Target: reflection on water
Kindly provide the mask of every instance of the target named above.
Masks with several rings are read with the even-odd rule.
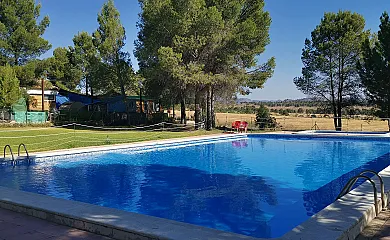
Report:
[[[236,148],[244,148],[248,147],[248,141],[247,139],[243,139],[243,140],[232,141],[232,146]]]
[[[112,165],[86,165],[75,168],[61,168],[57,167],[41,168],[34,166],[29,167],[45,175],[45,178],[41,178],[29,171],[27,166],[18,166],[18,174],[7,174],[8,178],[2,178],[1,183],[5,181],[11,183],[13,187],[28,191],[110,207],[199,225],[254,236],[271,237],[270,228],[267,223],[271,217],[262,210],[261,206],[276,206],[278,202],[274,188],[266,182],[265,178],[240,175],[236,176],[225,174],[210,174],[194,169],[183,167],[172,167],[161,165],[135,166],[110,164]]]

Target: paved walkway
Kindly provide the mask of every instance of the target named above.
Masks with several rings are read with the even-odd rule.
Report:
[[[0,240],[109,240],[111,239],[76,229],[74,229],[43,220],[33,217],[18,213],[3,209],[0,209]]]
[[[382,211],[363,231],[355,240],[390,240],[390,210],[386,210],[388,211]]]

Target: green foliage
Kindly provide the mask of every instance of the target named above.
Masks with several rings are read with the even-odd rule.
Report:
[[[126,95],[126,92],[136,89],[136,78],[131,63],[129,53],[123,51],[126,37],[124,28],[120,20],[120,15],[114,4],[114,0],[108,0],[103,6],[101,11],[98,16],[99,28],[93,33],[93,45],[97,48],[99,57],[102,61],[100,65],[96,64],[94,65],[98,67],[96,70],[101,76],[97,85],[104,86],[100,89],[106,92],[119,92],[123,95]]]
[[[50,22],[49,18],[46,15],[39,23],[40,12],[41,4],[36,5],[34,0],[2,0],[0,3],[0,47],[2,50],[0,53],[0,65],[7,63],[11,65],[25,65],[29,60],[34,59],[44,53],[51,48],[50,43],[41,37],[44,33]]]
[[[347,11],[340,11],[337,13],[326,13],[320,23],[311,34],[311,39],[306,39],[304,48],[302,51],[302,61],[304,66],[302,69],[302,76],[294,79],[294,82],[299,90],[308,95],[326,102],[331,106],[335,117],[341,117],[343,107],[356,103],[361,96],[360,80],[357,71],[356,65],[361,54],[361,44],[370,33],[364,30],[365,24],[365,20],[361,15]],[[335,122],[335,128],[341,131],[341,119]]]
[[[268,13],[263,11],[264,2],[260,0],[254,1],[234,1],[228,4],[218,1],[199,0],[193,2],[183,1],[171,2],[171,23],[166,27],[173,27],[167,30],[172,34],[172,38],[166,47],[171,47],[173,51],[181,56],[176,65],[182,66],[181,75],[186,75],[184,83],[189,83],[197,85],[202,84],[223,85],[232,84],[238,87],[260,88],[272,74],[275,63],[273,57],[265,64],[257,65],[256,57],[264,51],[264,47],[269,43],[268,29],[271,21]],[[151,1],[146,5],[153,6]],[[161,54],[158,59],[163,61]],[[250,72],[245,70],[253,68]],[[164,3],[169,7],[169,2]],[[163,69],[171,69],[163,66]]]
[[[114,64],[117,60],[119,52],[121,51],[125,44],[126,35],[125,34],[125,30],[120,20],[120,15],[114,4],[114,0],[108,0],[103,6],[101,11],[98,15],[98,22],[99,26],[97,30],[93,33],[94,42],[98,49],[101,56],[106,63]]]
[[[362,61],[358,63],[359,73],[363,84],[367,91],[367,94],[372,103],[379,107],[380,111],[378,113],[379,116],[389,118],[390,116],[390,61],[389,63],[390,55],[390,21],[389,16],[385,11],[380,19],[381,22],[379,31],[377,36],[377,40],[366,39],[363,45],[363,54]]]
[[[43,72],[46,68],[46,66],[47,60],[38,60],[34,59],[29,61],[24,65],[20,66],[12,66],[15,70],[17,77],[20,81],[20,86],[25,87],[34,86],[36,82],[36,79],[42,76]]]
[[[261,106],[257,109],[256,118],[256,124],[260,129],[269,128],[275,128],[277,124],[276,119],[270,116],[269,109],[263,105],[259,105]]]
[[[60,47],[55,49],[53,53],[53,57],[46,60],[46,63],[49,75],[49,79],[53,82],[59,87],[69,90],[75,90],[78,85],[80,84],[80,80],[82,75],[81,69],[76,65],[74,58],[74,53],[72,52],[72,48],[62,48]]]
[[[81,32],[73,37],[74,48],[70,48],[71,56],[71,64],[75,65],[78,72],[81,75],[79,79],[84,81],[85,86],[87,94],[89,92],[93,93],[93,89],[101,89],[100,80],[99,82],[100,77],[105,74],[99,74],[100,66],[100,60],[98,56],[98,52],[96,47],[93,42],[93,37],[86,32]]]
[[[140,30],[136,44],[135,54],[139,62],[140,70],[146,79],[147,92],[170,99],[181,99],[182,109],[186,99],[195,97],[195,101],[197,105],[203,100],[199,98],[207,98],[207,130],[212,120],[210,120],[215,95],[226,96],[238,93],[248,93],[250,89],[261,88],[267,79],[272,76],[275,65],[274,57],[270,59],[264,64],[259,64],[256,59],[265,49],[270,40],[268,32],[271,21],[269,14],[264,11],[264,0],[235,0],[227,2],[223,0],[197,0],[193,1],[175,0],[139,0],[142,10],[139,26]],[[199,121],[197,116],[194,121]]]
[[[20,99],[21,94],[19,85],[19,81],[16,76],[16,74],[13,68],[8,64],[5,65],[7,66],[0,66],[0,107],[10,107]]]

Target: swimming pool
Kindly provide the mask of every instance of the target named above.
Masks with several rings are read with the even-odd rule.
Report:
[[[280,237],[334,201],[346,181],[353,175],[362,169],[373,169],[378,171],[388,166],[390,143],[387,139],[377,138],[320,138],[280,135],[250,135],[249,137],[233,140],[198,142],[194,145],[187,146],[183,144],[166,145],[155,150],[151,147],[102,153],[86,156],[69,156],[65,158],[41,159],[30,165],[0,166],[0,185],[6,187],[105,206],[194,224],[255,237],[269,238]]]

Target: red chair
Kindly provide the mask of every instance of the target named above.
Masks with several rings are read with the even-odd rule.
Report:
[[[247,131],[248,123],[245,121],[241,122],[240,123],[239,128],[239,132],[245,132],[246,134]]]
[[[240,127],[241,123],[241,121],[234,121],[232,124],[232,129],[238,131]]]

